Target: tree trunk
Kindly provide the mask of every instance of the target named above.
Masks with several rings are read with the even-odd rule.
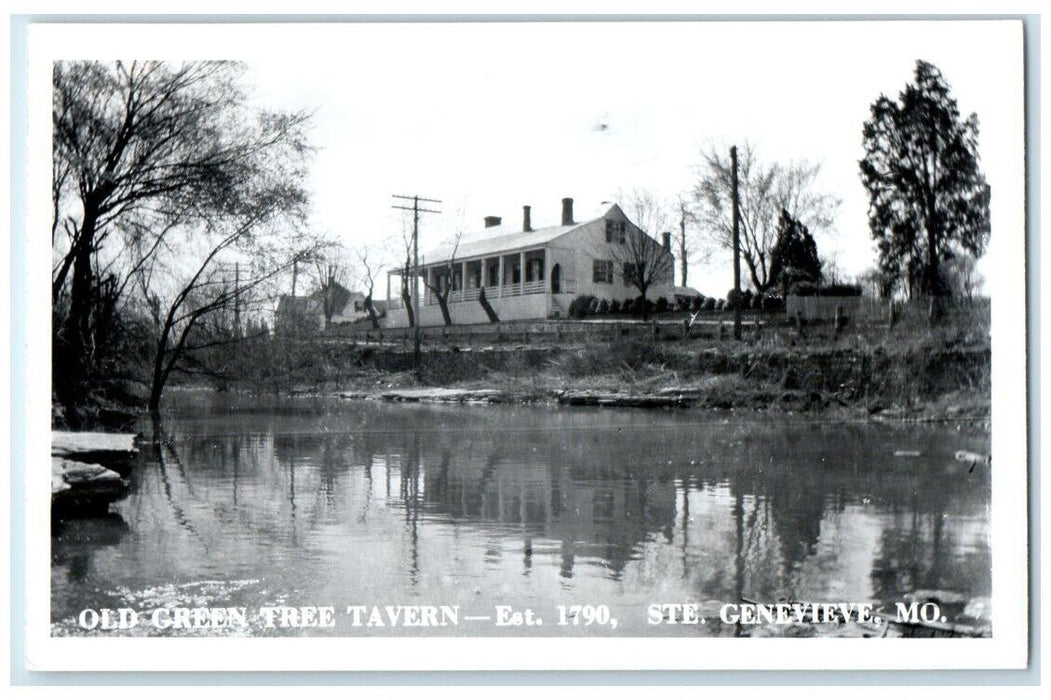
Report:
[[[401,296],[404,308],[405,308],[409,327],[415,327],[415,318],[411,295],[408,289],[408,285],[403,283],[401,291]]]
[[[443,319],[444,325],[449,326],[453,325],[448,306],[448,290],[443,294],[435,293],[435,296],[438,302]]]
[[[365,298],[364,303],[365,308],[369,315],[371,323],[373,329],[380,329],[380,324],[373,303],[371,291]]]
[[[165,327],[157,344],[154,360],[149,398],[148,401],[148,409],[151,415],[155,417],[159,416],[159,407],[165,381],[164,370],[163,372],[165,355],[169,333],[169,329]]]
[[[70,291],[70,308],[59,335],[55,360],[61,368],[55,387],[56,393],[67,414],[66,418],[74,429],[80,425],[76,409],[87,397],[87,382],[90,374],[91,356],[91,303],[93,288],[93,275],[91,255],[95,237],[98,210],[92,205],[86,203],[84,207],[84,217],[73,258],[73,272]]]
[[[485,312],[490,323],[499,323],[500,320],[497,314],[487,299],[485,292],[485,288],[481,288],[479,295],[479,302]]]
[[[688,266],[685,227],[685,210],[683,210],[680,222],[680,237],[679,242],[680,264],[681,286],[687,287]]]

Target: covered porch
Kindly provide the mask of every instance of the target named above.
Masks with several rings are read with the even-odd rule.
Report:
[[[539,248],[511,253],[421,266],[419,284],[421,296],[421,306],[438,305],[438,299],[435,290],[450,290],[447,299],[449,304],[477,301],[484,288],[487,300],[546,293],[552,290],[547,283],[547,254],[545,248]],[[388,272],[387,296],[389,309],[403,308],[403,301],[400,295],[400,270]],[[560,281],[551,279],[557,286]]]

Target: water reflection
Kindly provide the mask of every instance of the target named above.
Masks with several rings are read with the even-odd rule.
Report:
[[[263,605],[279,599],[320,604],[415,602],[458,604],[477,611],[499,601],[552,607],[557,603],[603,602],[620,611],[622,634],[670,634],[670,628],[645,627],[644,605],[652,602],[802,599],[890,602],[917,588],[951,590],[973,597],[989,594],[988,473],[953,462],[955,449],[987,450],[984,439],[942,430],[741,420],[706,414],[509,407],[434,407],[316,401],[263,411],[200,405],[169,418],[136,471],[132,495],[118,507],[127,531],[111,543],[70,542],[54,557],[52,601],[56,621],[123,590],[206,579],[249,581],[217,604]],[[919,458],[894,457],[897,448],[920,452]],[[485,627],[455,633],[493,634]]]

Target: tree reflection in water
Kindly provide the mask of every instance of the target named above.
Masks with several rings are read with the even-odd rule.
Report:
[[[56,574],[79,575],[85,586],[164,576],[258,577],[273,588],[349,594],[368,600],[404,589],[425,597],[486,595],[486,588],[552,600],[582,586],[628,601],[761,599],[894,600],[917,588],[954,590],[980,596],[989,594],[988,472],[955,467],[951,456],[956,449],[987,451],[987,437],[968,437],[936,429],[755,420],[713,414],[508,407],[443,407],[321,402],[296,404],[299,409],[190,410],[167,419],[164,438],[144,452],[133,494],[118,508],[131,533],[114,544],[121,565],[91,557],[92,544],[76,545],[88,559],[68,549],[53,561]],[[57,607],[74,607],[85,592],[66,588],[55,598]],[[920,459],[895,458],[898,447],[920,452]]]

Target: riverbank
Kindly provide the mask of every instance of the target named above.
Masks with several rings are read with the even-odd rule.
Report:
[[[843,329],[827,322],[798,325],[769,317],[736,340],[726,331],[680,336],[603,334],[554,340],[523,330],[505,332],[500,338],[435,336],[423,343],[419,373],[415,372],[412,342],[374,339],[367,342],[328,336],[258,338],[247,344],[237,366],[212,388],[260,396],[325,395],[396,402],[511,403],[673,409],[743,410],[897,420],[957,420],[988,424],[991,395],[991,351],[988,304],[957,308],[934,327],[912,306],[892,326],[878,319],[861,320]],[[136,417],[120,413],[120,422],[108,421],[100,411],[95,422],[104,430],[118,429]],[[199,374],[176,379],[171,388],[201,386]],[[52,427],[63,428],[58,412]]]
[[[762,348],[725,344],[721,347],[693,347],[688,344],[625,343],[572,348],[496,347],[472,350],[432,349],[424,353],[420,380],[411,372],[411,353],[363,350],[355,369],[344,373],[339,386],[322,392],[347,398],[405,402],[468,403],[544,403],[565,405],[646,408],[690,408],[801,413],[829,413],[852,418],[867,417],[891,420],[935,420],[988,421],[990,405],[990,354],[988,346],[951,344],[937,347],[872,348]]]

